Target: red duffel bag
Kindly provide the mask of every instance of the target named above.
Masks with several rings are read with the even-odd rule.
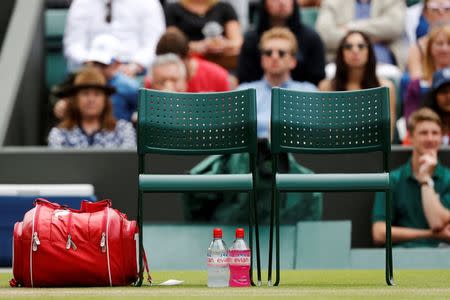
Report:
[[[80,210],[72,209],[40,198],[35,200],[35,207],[26,213],[22,222],[17,222],[14,227],[13,266],[13,273],[14,277],[11,281],[11,286],[40,287],[83,286],[117,286],[130,285],[138,280],[138,227],[136,221],[127,220],[126,215],[111,207],[111,201],[105,200],[94,202],[82,200]]]

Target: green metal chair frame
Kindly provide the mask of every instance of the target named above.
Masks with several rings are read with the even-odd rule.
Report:
[[[280,281],[279,192],[328,191],[332,192],[353,191],[385,191],[386,199],[386,280],[388,285],[394,285],[393,274],[391,233],[391,197],[388,165],[390,149],[390,131],[389,90],[385,87],[364,90],[337,92],[305,92],[276,88],[272,88],[271,137],[272,167],[272,190],[271,217],[269,242],[268,283],[272,285],[272,261],[274,224],[276,229],[276,280],[273,285],[278,285]],[[340,174],[332,173],[310,174],[284,174],[278,173],[277,165],[278,155],[283,152],[294,153],[325,154],[340,154],[374,152],[382,152],[382,161],[383,172],[375,173],[354,173]]]
[[[142,285],[143,273],[142,251],[143,247],[143,193],[152,192],[225,191],[250,192],[249,233],[250,249],[253,249],[253,228],[255,232],[257,277],[259,286],[261,282],[259,235],[256,201],[256,166],[257,142],[256,119],[256,93],[254,89],[217,93],[174,93],[143,89],[139,90],[137,139],[139,167],[138,219],[140,234],[139,238],[140,252],[140,274],[137,286]],[[246,174],[194,175],[184,174],[146,174],[145,154],[199,155],[228,154],[234,153],[248,153],[250,158],[249,168],[250,172]],[[253,286],[253,261],[252,257],[250,271]]]

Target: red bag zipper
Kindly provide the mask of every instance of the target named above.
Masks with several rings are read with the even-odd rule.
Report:
[[[73,213],[69,208],[69,212],[67,228],[68,236],[66,244],[66,250],[70,250],[71,247],[73,250],[77,250],[77,247],[74,242],[72,238],[71,232],[72,222],[72,217]]]

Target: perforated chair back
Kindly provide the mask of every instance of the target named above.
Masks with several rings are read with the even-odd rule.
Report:
[[[285,152],[308,153],[348,153],[377,151],[390,152],[389,110],[389,93],[387,88],[381,87],[372,89],[344,92],[302,92],[277,88],[272,90],[272,115],[271,144],[273,153]]]
[[[390,131],[389,90],[385,87],[364,90],[336,92],[305,92],[276,88],[272,88],[271,137],[272,165],[272,197],[271,216],[269,239],[269,254],[268,279],[270,284],[272,279],[272,249],[274,225],[276,230],[275,250],[276,254],[276,280],[274,285],[278,285],[280,280],[279,256],[280,250],[279,193],[284,192],[329,191],[384,191],[386,198],[386,207],[390,207],[391,201],[389,173]],[[286,174],[278,173],[277,163],[279,154],[285,152],[319,154],[337,154],[371,152],[383,152],[383,172],[343,174],[333,173],[307,174]],[[388,285],[393,285],[393,272],[391,234],[391,222],[390,209],[386,211],[386,281]]]
[[[253,154],[257,152],[256,129],[256,105],[255,91],[251,89],[238,91],[218,93],[173,93],[141,89],[139,98],[138,133],[138,154],[152,153],[183,154],[216,154],[246,152]]]
[[[138,192],[138,207],[139,241],[140,249],[143,249],[143,194],[156,192],[223,191],[243,192],[250,193],[249,234],[250,248],[255,250],[258,282],[261,282],[259,239],[256,196],[256,164],[257,142],[256,119],[256,93],[255,89],[216,93],[175,93],[144,89],[140,89],[139,93],[137,134],[139,179]],[[245,153],[249,153],[249,173],[245,174],[146,174],[145,155],[154,153],[160,154],[191,155],[203,155]],[[138,285],[142,284],[143,265],[142,254],[140,250],[140,273]],[[253,232],[255,236],[255,248],[253,248]],[[250,271],[251,280],[254,285],[252,271]],[[253,258],[249,269],[253,269]]]

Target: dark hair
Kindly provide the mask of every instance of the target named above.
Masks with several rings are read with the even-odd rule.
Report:
[[[265,2],[271,0],[261,0],[259,6],[258,17],[258,21],[256,29],[259,36],[260,36],[266,31],[271,28],[270,21],[270,17],[266,9]],[[300,8],[296,0],[290,0],[293,1],[293,11],[292,15],[288,18],[286,22],[286,26],[297,36],[300,34],[302,27],[300,15]]]
[[[376,59],[372,44],[370,40],[369,36],[362,32],[358,31],[349,31],[341,40],[338,47],[336,57],[336,71],[335,76],[332,82],[335,91],[342,91],[346,90],[346,86],[348,81],[348,76],[349,70],[344,60],[343,54],[344,50],[344,46],[348,37],[353,34],[360,34],[363,38],[368,47],[368,59],[365,68],[364,72],[363,77],[360,84],[362,89],[372,88],[375,87],[379,87],[380,83],[376,75]]]
[[[156,49],[156,55],[160,55],[169,53],[173,53],[177,55],[182,59],[188,58],[189,50],[189,40],[185,34],[180,30],[176,28],[171,27],[163,34],[157,44]]]
[[[448,118],[445,118],[450,116],[450,114],[442,110],[439,106],[437,102],[437,94],[439,90],[443,87],[447,85],[450,85],[450,83],[447,83],[440,86],[440,87],[436,89],[432,89],[424,96],[423,101],[423,107],[427,107],[431,109],[438,114],[441,119],[443,121],[447,119]]]

